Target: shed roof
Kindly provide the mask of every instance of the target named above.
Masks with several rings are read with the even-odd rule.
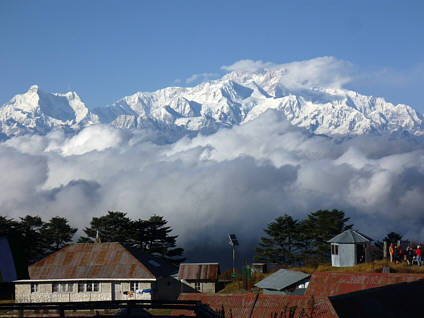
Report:
[[[151,279],[172,274],[172,272],[176,272],[175,268],[162,260],[140,252],[115,242],[110,242],[106,243],[79,243],[68,246],[56,252],[29,266],[29,271],[30,279],[68,279],[103,278],[130,278]]]
[[[328,241],[330,243],[352,244],[355,243],[367,243],[371,241],[372,241],[372,239],[365,235],[357,231],[349,229],[337,235]]]
[[[214,281],[218,280],[218,277],[220,272],[219,263],[182,263],[179,268],[178,279],[191,280],[205,280]]]
[[[288,270],[284,269],[281,269],[255,284],[255,286],[264,289],[268,289],[281,291],[311,276],[310,275],[302,272]]]
[[[404,282],[412,282],[420,279],[424,279],[424,275],[420,274],[394,273],[354,273],[332,272],[317,272],[313,273],[305,295],[312,296],[333,296],[382,286]]]

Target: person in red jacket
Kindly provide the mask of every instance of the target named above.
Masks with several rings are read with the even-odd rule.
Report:
[[[393,242],[391,242],[389,248],[390,262],[393,262],[393,252],[394,254]]]
[[[417,263],[418,266],[421,266],[422,252],[420,246],[421,245],[418,245],[416,251],[415,251]]]

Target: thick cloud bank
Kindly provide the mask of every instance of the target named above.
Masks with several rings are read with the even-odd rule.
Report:
[[[397,231],[412,239],[424,240],[424,217],[422,211],[424,204],[424,147],[417,141],[382,137],[359,137],[343,141],[335,141],[326,137],[311,135],[301,129],[292,126],[271,111],[259,118],[244,125],[219,131],[214,135],[182,139],[171,145],[156,145],[142,132],[130,133],[104,126],[91,126],[71,138],[57,131],[44,137],[36,136],[17,137],[0,144],[0,208],[3,215],[16,218],[26,214],[37,214],[47,218],[58,215],[65,216],[81,229],[95,216],[103,215],[108,210],[126,211],[131,218],[146,218],[154,214],[164,215],[179,236],[179,242],[186,250],[190,260],[220,261],[231,260],[231,252],[227,242],[227,232],[236,233],[241,241],[241,259],[250,256],[264,227],[276,217],[285,213],[301,218],[318,209],[342,209],[350,216],[357,229],[379,240],[389,231]]]

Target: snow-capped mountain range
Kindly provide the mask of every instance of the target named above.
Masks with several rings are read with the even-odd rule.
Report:
[[[423,116],[407,105],[394,105],[381,98],[365,96],[353,91],[339,88],[304,87],[300,86],[294,88],[284,85],[284,68],[253,73],[235,72],[229,73],[217,80],[204,82],[194,87],[171,87],[152,92],[139,92],[121,99],[112,105],[89,110],[75,91],[64,94],[43,92],[34,84],[26,93],[17,95],[0,108],[0,130],[3,138],[31,133],[44,134],[59,127],[69,133],[76,132],[87,126],[97,124],[109,124],[118,128],[135,129],[151,129],[178,136],[190,133],[212,133],[221,127],[230,127],[243,124],[256,118],[271,109],[284,115],[293,125],[306,128],[312,133],[333,136],[348,136],[368,134],[406,134],[420,136],[424,134]]]

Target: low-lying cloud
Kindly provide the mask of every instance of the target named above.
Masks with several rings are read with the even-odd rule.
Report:
[[[330,56],[323,56],[307,60],[284,63],[278,63],[247,59],[240,60],[230,65],[221,66],[221,70],[228,72],[258,72],[270,70],[276,70],[283,71],[284,74],[281,79],[281,84],[292,89],[297,89],[318,87],[333,88],[346,88],[354,90],[366,95],[371,95],[379,97],[383,97],[387,100],[395,104],[401,103],[413,106],[422,113],[424,110],[424,106],[421,94],[418,93],[423,85],[424,81],[424,64],[423,62],[401,68],[383,67],[371,69],[360,65],[355,65],[349,61]]]
[[[241,258],[249,258],[265,226],[277,216],[287,213],[298,219],[318,209],[343,209],[351,218],[356,228],[376,239],[380,239],[390,231],[400,232],[410,239],[424,240],[424,216],[421,211],[424,204],[424,146],[413,140],[379,137],[358,137],[338,142],[324,136],[313,136],[301,129],[292,126],[273,112],[267,112],[263,116],[244,125],[222,130],[213,135],[179,139],[175,144],[158,145],[137,133],[133,134],[109,127],[95,126],[84,129],[77,136],[69,137],[58,131],[43,137],[37,136],[16,137],[0,144],[0,208],[3,215],[16,218],[28,214],[37,214],[46,219],[58,215],[65,216],[81,229],[95,216],[104,215],[108,209],[127,212],[131,218],[147,218],[153,214],[164,215],[179,237],[179,244],[184,247],[190,260],[219,261],[232,260],[227,240],[227,233],[236,233],[241,242]]]
[[[293,89],[317,87],[321,87],[340,88],[351,81],[354,74],[354,66],[349,62],[329,56],[324,56],[308,60],[279,64],[268,62],[264,62],[260,60],[256,61],[247,59],[238,61],[231,65],[227,66],[222,66],[221,69],[230,72],[234,71],[239,72],[257,72],[269,70],[275,70],[284,71],[284,74],[281,78],[281,83],[285,86]]]

